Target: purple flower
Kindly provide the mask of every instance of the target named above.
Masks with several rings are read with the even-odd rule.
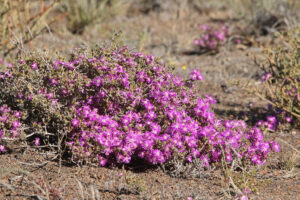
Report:
[[[226,154],[225,158],[227,162],[231,162],[232,160],[232,155],[230,154]]]
[[[240,200],[248,200],[248,197],[246,195],[242,195],[239,199]]]
[[[270,73],[266,73],[266,74],[262,76],[261,81],[264,82],[268,80],[272,77],[272,74]]]
[[[288,123],[291,123],[292,122],[292,118],[289,116],[288,116],[285,118]]]
[[[219,39],[221,41],[225,40],[225,33],[220,31],[216,31],[214,34],[218,40]]]
[[[93,84],[98,87],[100,87],[103,83],[103,78],[101,77],[97,77],[93,79]]]
[[[193,71],[192,69],[190,76],[191,80],[195,80],[193,81],[198,80],[203,80],[203,77],[201,73],[200,74],[200,70],[196,69],[194,69]]]
[[[213,39],[209,41],[208,45],[209,49],[212,49],[210,50],[215,49],[216,45],[215,39],[214,41]]]
[[[204,31],[210,30],[209,29],[209,28],[206,24],[202,24],[201,26],[200,24],[200,28]]]
[[[157,162],[162,163],[164,160],[163,155],[161,151],[157,149],[153,149],[151,155],[152,153],[152,158],[154,162],[155,163],[159,163]]]
[[[254,155],[251,157],[251,161],[257,165],[259,165],[261,161],[260,160],[259,156],[258,155]]]
[[[58,79],[56,78],[52,79],[49,79],[50,84],[51,86],[55,86],[59,84]]]
[[[16,118],[20,118],[21,116],[21,112],[17,111],[16,112],[15,110],[14,115]]]
[[[31,68],[35,70],[38,69],[38,64],[36,63],[32,63],[31,66]]]
[[[129,125],[131,121],[129,117],[128,116],[124,116],[122,120],[123,125]]]
[[[211,104],[215,104],[216,102],[215,98],[214,98],[210,95],[207,94],[205,95],[206,99],[205,100]]]
[[[262,153],[267,154],[269,153],[270,149],[269,144],[266,142],[264,142],[260,144],[259,148]]]
[[[5,147],[2,145],[0,145],[0,151],[3,152],[5,151]]]
[[[18,121],[14,121],[12,124],[14,128],[18,128],[20,126],[20,122]]]
[[[226,39],[228,32],[228,28],[225,26],[219,27],[219,28],[214,30],[213,28],[206,25],[201,25],[201,27],[200,27],[203,33],[204,34],[200,37],[202,38],[197,38],[194,40],[194,44],[202,49],[209,50],[213,50],[218,48]]]
[[[205,154],[201,156],[200,159],[202,162],[202,166],[205,167],[209,167],[210,165],[210,161],[209,157]]]
[[[275,152],[279,152],[280,150],[280,146],[277,142],[273,141],[271,142],[270,142],[272,150]]]
[[[267,119],[268,122],[273,123],[273,124],[277,122],[276,117],[274,116],[268,116]]]
[[[242,42],[242,40],[240,39],[236,39],[235,43],[236,41],[236,44],[241,44]]]
[[[72,121],[72,125],[75,127],[77,127],[79,124],[79,120],[77,119],[73,119]]]
[[[107,162],[107,159],[103,158],[102,157],[99,163],[101,166],[105,166]]]
[[[12,78],[12,74],[8,71],[7,72],[6,70],[5,75],[10,78],[11,76]]]
[[[12,68],[13,67],[12,63],[6,62],[4,63],[8,68]]]
[[[209,34],[205,34],[202,39],[205,41],[208,41],[210,39],[210,35]]]
[[[34,141],[35,146],[39,146],[40,144],[40,138],[36,137]]]
[[[126,164],[130,163],[131,159],[131,157],[129,156],[125,156],[122,158],[122,162],[126,163]]]
[[[195,39],[194,41],[194,45],[200,45],[200,40],[199,39]]]
[[[151,126],[151,131],[154,135],[158,135],[161,131],[161,127],[157,124],[153,123],[149,126]]]
[[[147,118],[151,120],[155,119],[157,116],[155,112],[153,111],[149,111],[146,115]]]

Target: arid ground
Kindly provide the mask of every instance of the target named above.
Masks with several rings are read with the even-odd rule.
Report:
[[[254,59],[264,62],[263,48],[275,46],[280,43],[271,32],[267,34],[259,34],[253,25],[249,25],[249,21],[238,17],[229,5],[215,1],[208,3],[194,3],[198,1],[175,1],[167,0],[153,5],[145,5],[136,2],[129,5],[124,5],[125,12],[113,17],[109,17],[96,24],[86,27],[82,34],[73,34],[67,30],[66,19],[62,19],[51,26],[51,28],[24,46],[27,51],[41,51],[45,49],[54,55],[56,51],[63,53],[70,53],[72,49],[97,44],[102,44],[109,40],[114,33],[121,33],[122,40],[130,49],[137,50],[160,57],[164,63],[174,65],[176,74],[186,78],[189,74],[190,69],[196,68],[200,70],[204,78],[199,88],[203,94],[211,94],[217,101],[214,110],[218,117],[225,119],[244,119],[247,115],[249,127],[261,119],[265,119],[265,110],[267,103],[235,84],[239,81],[243,83],[249,82],[253,85],[259,84],[262,73],[259,67],[255,64]],[[142,164],[106,168],[83,164],[74,164],[69,160],[61,160],[51,151],[42,150],[22,144],[8,144],[8,151],[0,157],[0,199],[138,199],[187,199],[191,197],[196,200],[221,199],[235,199],[234,194],[229,192],[230,182],[223,178],[221,170],[203,170],[194,175],[188,171],[176,176],[159,166],[150,167]],[[257,186],[258,190],[249,195],[249,199],[266,200],[293,200],[300,199],[300,131],[295,129],[287,131],[275,131],[265,137],[277,140],[281,146],[281,152],[270,157],[267,163],[259,168],[253,181]],[[200,53],[193,44],[194,38],[199,37],[201,24],[215,25],[224,24],[228,27],[231,37],[235,35],[241,37],[242,43],[227,42],[215,53]]]

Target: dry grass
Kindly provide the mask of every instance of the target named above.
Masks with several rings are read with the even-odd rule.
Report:
[[[265,34],[272,33],[292,28],[299,25],[299,18],[300,16],[298,11],[300,7],[300,4],[298,0],[226,0],[226,2],[230,5],[229,9],[231,9],[233,16],[236,17],[241,18],[247,21],[249,25],[253,26],[253,31],[257,34]]]
[[[0,25],[0,56],[2,53],[5,57],[13,50],[17,49],[21,50],[24,44],[28,43],[38,36],[45,30],[50,29],[49,26],[53,23],[61,19],[64,15],[60,15],[50,19],[48,18],[49,14],[59,3],[55,1],[51,3],[51,2],[43,0],[42,1],[8,0],[0,1],[0,14],[1,18]]]

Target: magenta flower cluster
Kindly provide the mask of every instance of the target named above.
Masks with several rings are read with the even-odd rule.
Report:
[[[221,161],[224,155],[227,162],[231,162],[235,157],[246,158],[256,164],[263,164],[271,150],[279,151],[279,145],[275,142],[265,142],[262,131],[257,126],[250,130],[243,121],[224,121],[216,119],[210,107],[215,101],[210,95],[203,97],[195,90],[194,83],[189,81],[184,81],[179,77],[167,72],[166,67],[155,61],[152,55],[148,56],[138,53],[130,53],[125,48],[118,52],[98,58],[90,58],[86,62],[98,69],[99,75],[93,77],[84,90],[93,91],[93,95],[83,101],[76,107],[77,115],[72,121],[73,130],[70,136],[69,147],[78,155],[95,159],[102,165],[109,163],[130,163],[136,156],[152,164],[163,163],[172,158],[175,152],[180,152],[186,155],[186,160],[191,163],[193,159],[201,159],[204,167]],[[190,79],[194,81],[204,79],[198,70],[192,70]],[[108,63],[106,59],[112,59],[115,63]]]
[[[12,112],[10,108],[6,106],[1,106],[0,109],[0,152],[4,152],[6,150],[5,146],[1,144],[1,139],[2,141],[5,136],[5,132],[2,130],[7,129],[12,131],[11,133],[9,130],[9,135],[16,136],[20,135],[17,125],[20,125],[20,123],[18,119],[21,117],[21,113],[20,112],[16,112],[14,117],[12,114]],[[11,68],[13,65],[11,63],[4,61],[1,57],[0,60],[0,66],[3,65],[4,67]],[[11,74],[7,71],[5,72],[0,73],[0,79],[3,79],[7,77],[11,77]]]
[[[21,79],[17,76],[19,71],[34,76],[31,87],[23,83],[13,91],[2,95],[16,94],[17,102],[22,102],[22,109],[35,107],[40,112],[33,115],[28,115],[32,120],[24,120],[24,126],[30,126],[30,130],[34,130],[32,121],[42,119],[50,119],[47,126],[53,125],[50,129],[54,132],[56,127],[63,127],[67,134],[66,143],[72,151],[74,156],[79,159],[87,159],[97,163],[102,166],[113,163],[128,163],[137,158],[142,159],[152,164],[164,163],[172,158],[177,153],[183,154],[187,162],[191,162],[195,159],[200,159],[204,167],[219,163],[224,160],[229,164],[236,158],[258,165],[264,163],[271,150],[278,152],[281,148],[275,141],[265,142],[262,130],[257,126],[249,129],[244,121],[221,120],[216,118],[210,106],[215,103],[215,99],[209,95],[201,95],[196,86],[203,78],[199,70],[192,70],[190,79],[184,81],[181,77],[172,74],[171,69],[161,63],[151,55],[145,55],[139,52],[132,52],[125,48],[99,49],[90,56],[79,54],[73,55],[72,60],[68,61],[57,60],[48,62],[29,59],[23,62],[11,73],[16,75],[5,79],[6,83],[13,80],[16,86]],[[15,120],[11,125],[12,129],[17,128],[19,121]],[[35,146],[40,144],[40,136],[34,140]],[[43,126],[46,120],[37,122]]]
[[[267,129],[272,131],[276,130],[279,124],[279,123],[276,118],[275,116],[270,116],[272,115],[268,116],[266,121],[261,120],[256,123],[256,126],[260,127],[262,129]]]
[[[5,150],[5,146],[2,145],[1,142],[3,139],[7,138],[9,139],[18,138],[22,132],[22,124],[20,123],[21,113],[22,112],[16,111],[11,111],[13,110],[9,107],[5,105],[1,105],[3,106],[0,106],[0,152],[4,152]]]
[[[200,28],[202,32],[201,37],[199,38],[194,39],[194,44],[202,50],[210,51],[214,50],[218,50],[218,49],[226,40],[228,36],[228,28],[224,25],[223,25],[216,29],[210,26],[204,24],[200,26]]]

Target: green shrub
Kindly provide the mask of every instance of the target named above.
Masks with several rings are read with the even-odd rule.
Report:
[[[298,126],[300,117],[300,84],[299,86],[300,78],[300,29],[298,28],[290,31],[280,36],[284,44],[280,47],[266,50],[266,55],[268,62],[261,67],[265,73],[262,79],[262,81],[265,89],[256,91],[259,96],[267,100],[270,104],[270,105],[282,119],[288,122],[292,122],[292,125]]]

